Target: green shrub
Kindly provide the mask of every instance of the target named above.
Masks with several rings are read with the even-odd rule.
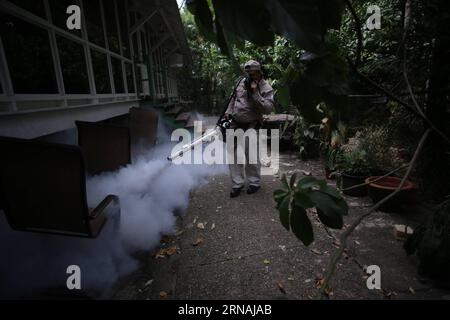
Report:
[[[366,176],[370,175],[371,171],[371,166],[368,160],[367,154],[365,150],[358,148],[351,151],[345,152],[342,156],[339,166],[340,171],[345,174],[353,176]]]
[[[419,259],[419,273],[432,278],[436,280],[438,285],[450,288],[450,199],[441,204],[427,222],[416,228],[413,235],[406,241],[404,247],[408,255],[416,253]]]

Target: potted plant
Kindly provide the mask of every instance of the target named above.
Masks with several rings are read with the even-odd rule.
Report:
[[[325,171],[325,175],[327,179],[335,179],[336,177],[334,173],[337,171],[338,164],[339,164],[342,151],[342,144],[345,140],[345,136],[346,128],[342,122],[338,122],[335,129],[331,128],[330,120],[327,118],[322,119],[321,130],[323,138],[320,146],[321,148],[321,153]]]
[[[339,166],[341,174],[341,187],[346,195],[357,197],[366,196],[367,194],[367,187],[363,186],[352,188],[353,187],[360,184],[364,184],[366,180],[370,174],[371,168],[365,151],[359,148],[343,153]]]
[[[368,184],[368,193],[373,202],[376,203],[378,202],[392,193],[400,186],[402,179],[397,177],[386,177],[382,178],[377,176],[373,176],[366,179],[366,183]],[[379,211],[390,212],[396,212],[401,211],[402,206],[409,203],[413,203],[417,199],[416,195],[417,185],[412,182],[407,180],[402,187],[399,193],[398,193],[386,202],[379,207]]]
[[[338,147],[335,148],[329,147],[324,151],[323,160],[324,166],[326,179],[335,179],[336,175],[335,174],[339,165],[340,160],[341,156],[341,149]]]

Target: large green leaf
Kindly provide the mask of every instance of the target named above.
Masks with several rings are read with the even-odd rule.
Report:
[[[315,204],[311,199],[308,194],[308,192],[304,191],[300,189],[301,190],[296,190],[295,194],[294,195],[294,200],[296,204],[306,209],[307,208],[311,208],[315,206]]]
[[[348,208],[341,203],[337,203],[334,198],[320,191],[312,191],[309,196],[315,203],[319,218],[323,223],[329,227],[333,228],[338,229],[342,228],[343,224],[343,215],[346,215]]]
[[[289,219],[290,214],[289,210],[290,202],[290,197],[285,197],[281,202],[280,207],[279,205],[280,220],[283,226],[289,231],[290,229],[290,217]]]
[[[316,52],[320,50],[320,45],[322,29],[318,15],[318,9],[314,0],[264,0],[267,9],[271,14],[273,25],[276,33],[285,37],[291,40],[301,48],[305,49],[312,52]]]
[[[321,183],[317,178],[311,176],[300,179],[299,182],[297,184],[297,188],[300,189],[306,189],[316,187],[320,187]]]
[[[292,210],[290,221],[292,231],[298,239],[302,241],[304,245],[308,246],[310,244],[314,241],[314,234],[313,230],[312,225],[307,215],[305,210],[301,207],[294,204]]]
[[[320,191],[321,191],[333,197],[337,200],[342,199],[342,197],[338,190],[325,184],[326,185],[321,186]]]
[[[301,77],[292,82],[290,86],[291,99],[293,104],[299,107],[300,113],[305,120],[310,123],[318,123],[323,118],[323,114],[320,113],[316,108],[319,103],[323,101],[322,90],[321,88],[314,85],[304,77]]]
[[[319,209],[317,209],[318,216],[321,222],[323,223],[330,228],[335,229],[341,229],[343,226],[343,219],[341,215],[334,213],[329,213],[331,212],[326,213],[323,211]]]
[[[212,0],[214,9],[224,29],[240,38],[244,39],[261,46],[269,46],[274,44],[274,34],[271,28],[270,21],[270,15],[264,6],[263,1],[258,0],[234,1]]]
[[[301,61],[305,69],[296,80],[292,82],[290,87],[291,99],[294,104],[299,106],[302,117],[310,123],[318,123],[323,115],[317,108],[320,102],[324,102],[329,106],[339,110],[344,110],[348,102],[347,95],[349,91],[348,70],[347,64],[338,54],[336,48],[328,46],[326,53],[321,55],[309,53],[302,54]]]
[[[286,85],[281,87],[276,91],[275,98],[275,100],[286,110],[288,109],[291,103],[290,95],[290,91],[289,86]]]
[[[348,212],[349,208],[347,203],[344,198],[340,198],[342,199],[336,199],[334,200],[337,205],[341,208],[341,213],[344,215],[348,215]]]
[[[309,195],[310,198],[315,202],[316,206],[316,207],[320,209],[326,213],[337,213],[340,215],[345,215],[347,212],[347,207],[342,205],[341,204],[336,202],[334,198],[320,191],[312,191]]]
[[[277,203],[278,207],[279,207],[284,198],[288,196],[290,194],[285,190],[277,189],[279,190],[275,190],[273,195],[274,197],[274,199]]]
[[[229,44],[226,38],[225,33],[219,20],[215,18],[214,24],[215,22],[215,26],[217,38],[217,43],[220,49],[221,54],[222,54],[231,58],[230,49]]]
[[[212,12],[210,10],[207,0],[187,0],[186,3],[188,10],[194,15],[196,23],[202,35],[206,37],[209,41],[214,42],[216,41],[216,38],[214,30],[214,24]]]
[[[285,173],[283,173],[281,178],[281,182],[283,186],[286,190],[290,190],[290,188],[289,184],[287,180],[287,177]]]
[[[312,56],[313,58],[301,60],[306,64],[306,70],[302,76],[316,86],[327,89],[327,91],[335,95],[346,95],[348,92],[348,67],[346,63],[338,54],[336,48],[328,48],[329,51],[325,54]]]

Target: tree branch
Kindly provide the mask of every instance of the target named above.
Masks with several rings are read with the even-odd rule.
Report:
[[[377,210],[377,209],[399,193],[406,182],[417,160],[430,133],[431,129],[427,129],[420,140],[417,147],[412,159],[408,167],[407,171],[403,177],[398,187],[390,194],[386,197],[381,200],[377,203],[366,213],[360,216],[342,233],[340,241],[341,245],[339,249],[335,253],[331,259],[328,268],[320,293],[322,297],[327,297],[326,291],[329,289],[329,285],[334,273],[336,266],[342,255],[347,246],[347,239],[359,224],[367,217]]]
[[[403,77],[408,90],[409,95],[416,109],[420,115],[424,118],[426,117],[418,103],[413,92],[408,76],[408,65],[407,44],[409,31],[410,27],[411,19],[411,5],[410,0],[405,0],[404,14],[403,33],[402,43],[403,59]]]
[[[427,118],[413,96],[412,98],[415,105],[413,106],[405,102],[390,91],[384,88],[360,72],[358,69],[361,57],[362,47],[362,39],[363,39],[361,22],[350,0],[344,0],[350,12],[355,23],[355,31],[357,34],[358,41],[356,62],[352,62],[350,58],[347,57],[347,61],[354,71],[359,77],[370,85],[383,93],[392,100],[407,108],[409,110],[415,115],[420,118],[434,131],[450,145],[450,139]],[[411,19],[411,11],[410,0],[405,1],[405,9],[404,26],[405,30],[402,41],[404,47],[406,42],[407,32],[409,28]],[[404,76],[411,96],[413,92],[404,70]],[[406,51],[404,48],[404,55]]]
[[[358,39],[357,44],[356,58],[354,64],[356,68],[358,68],[361,61],[361,57],[363,46],[363,42],[362,25],[360,20],[350,0],[345,0],[345,2],[351,14],[355,24],[355,30]]]
[[[348,191],[357,188],[369,185],[370,184],[378,181],[390,176],[395,173],[403,169],[408,167],[411,164],[409,163],[407,164],[405,164],[395,169],[384,175],[372,180],[369,182],[367,182],[349,187],[344,189],[341,189],[341,191]]]

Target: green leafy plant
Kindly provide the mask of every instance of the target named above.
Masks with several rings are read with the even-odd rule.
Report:
[[[357,149],[347,152],[342,155],[341,161],[339,165],[339,170],[343,173],[352,176],[366,176],[370,175],[371,171],[371,166],[369,161],[367,155],[366,151],[358,148]]]
[[[348,215],[348,205],[337,190],[327,185],[326,181],[317,179],[313,177],[306,177],[297,181],[297,177],[295,173],[288,182],[286,175],[281,176],[282,188],[275,191],[274,196],[280,216],[280,220],[282,224],[288,231],[292,231],[295,235],[306,247],[314,241],[314,233],[312,225],[307,213],[306,209],[315,208],[319,219],[325,226],[335,229],[341,229],[343,226],[343,216]]]
[[[319,125],[309,125],[303,118],[299,118],[296,124],[293,139],[294,143],[299,149],[300,155],[303,159],[307,159],[317,157],[319,154],[320,142],[320,138]]]
[[[362,149],[366,151],[370,163],[373,169],[381,172],[388,171],[392,171],[406,162],[401,157],[400,149],[394,145],[393,130],[386,126],[371,126],[365,130],[361,135],[360,145]]]
[[[342,161],[342,149],[339,147],[331,148],[333,147],[328,147],[325,152],[324,155],[323,161],[326,168],[333,171],[338,169],[340,164]]]
[[[428,221],[415,229],[414,233],[405,243],[404,247],[408,255],[416,253],[419,259],[419,272],[424,275],[436,279],[441,286],[450,287],[450,199],[440,205]]]
[[[346,106],[349,89],[349,68],[337,44],[328,41],[331,30],[340,30],[345,4],[342,0],[293,1],[279,0],[267,0],[259,1],[253,0],[237,2],[220,0],[187,0],[187,9],[194,15],[200,33],[207,39],[214,42],[220,49],[220,53],[228,57],[239,74],[239,50],[250,42],[255,46],[266,47],[276,47],[271,54],[274,58],[262,62],[269,65],[273,63],[287,70],[280,72],[281,68],[271,68],[278,73],[279,84],[275,85],[277,101],[286,108],[291,104],[296,106],[304,119],[311,123],[318,123],[322,116],[315,106],[324,101],[333,109],[340,110]],[[288,53],[286,58],[283,53]]]

